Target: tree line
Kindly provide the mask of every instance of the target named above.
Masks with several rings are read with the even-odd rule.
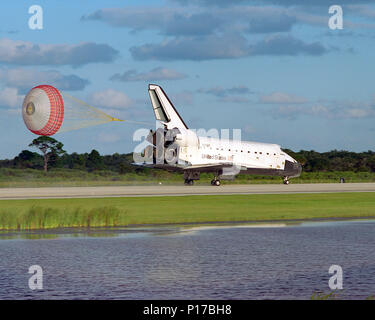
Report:
[[[375,172],[375,152],[371,151],[359,152],[359,153],[342,150],[334,150],[320,153],[313,150],[309,151],[303,150],[296,152],[285,148],[284,151],[291,155],[295,159],[302,164],[304,171],[308,172],[331,171],[342,171],[365,172]]]
[[[27,168],[44,170],[46,171],[51,168],[59,168],[83,170],[90,172],[92,171],[105,170],[117,172],[121,174],[145,170],[131,165],[133,158],[132,153],[124,154],[115,153],[111,155],[101,155],[97,150],[93,150],[89,153],[84,153],[80,154],[75,152],[70,154],[64,151],[62,143],[50,137],[40,137],[33,140],[29,147],[34,149],[38,152],[27,150],[23,150],[14,159],[0,160],[0,167],[8,168],[23,169]],[[289,154],[303,165],[303,171],[308,172],[331,171],[375,172],[375,152],[370,151],[355,153],[356,152],[334,150],[320,153],[312,150],[310,151],[302,150],[297,152],[287,149],[283,150]]]
[[[23,169],[29,168],[32,169],[42,169],[47,172],[50,168],[60,168],[81,170],[90,171],[107,170],[122,173],[131,172],[136,170],[136,168],[130,164],[133,162],[132,154],[120,154],[116,153],[112,155],[100,155],[97,150],[93,150],[89,153],[78,154],[76,152],[69,154],[63,149],[63,144],[53,138],[45,136],[40,136],[32,141],[29,146],[30,147],[39,151],[22,150],[14,159],[0,160],[0,167],[8,168]]]

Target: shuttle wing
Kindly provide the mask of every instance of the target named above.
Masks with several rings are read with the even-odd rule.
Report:
[[[233,164],[231,163],[223,163],[219,164],[209,164],[195,165],[191,165],[184,168],[185,172],[187,170],[202,171],[206,172],[211,171],[217,171],[224,168],[229,168],[233,167]]]

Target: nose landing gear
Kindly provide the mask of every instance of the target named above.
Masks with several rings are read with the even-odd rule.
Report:
[[[290,183],[288,177],[284,177],[283,179],[283,183],[286,185],[288,185]]]

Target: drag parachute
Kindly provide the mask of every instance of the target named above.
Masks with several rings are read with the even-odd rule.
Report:
[[[22,108],[22,115],[25,123],[28,129],[35,134],[40,135],[49,136],[55,134],[60,128],[63,122],[64,116],[64,104],[62,96],[56,88],[48,85],[39,85],[41,86],[34,87],[25,97]]]
[[[26,127],[33,133],[38,135],[51,136],[58,132],[64,132],[86,127],[105,123],[113,121],[124,121],[110,116],[103,112],[65,93],[61,92],[54,87],[49,85],[39,85],[30,90],[24,100],[22,107],[22,114]]]

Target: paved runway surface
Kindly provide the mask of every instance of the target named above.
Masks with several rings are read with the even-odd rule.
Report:
[[[353,183],[333,184],[292,184],[288,185],[278,184],[227,185],[218,187],[209,185],[205,186],[200,185],[196,186],[166,186],[162,185],[152,186],[114,186],[92,187],[63,187],[41,188],[0,188],[0,199],[25,199],[48,198],[71,198],[102,197],[118,197],[141,196],[170,196],[193,195],[200,195],[239,194],[276,194],[299,193],[321,193],[344,192],[375,192],[375,183]]]

